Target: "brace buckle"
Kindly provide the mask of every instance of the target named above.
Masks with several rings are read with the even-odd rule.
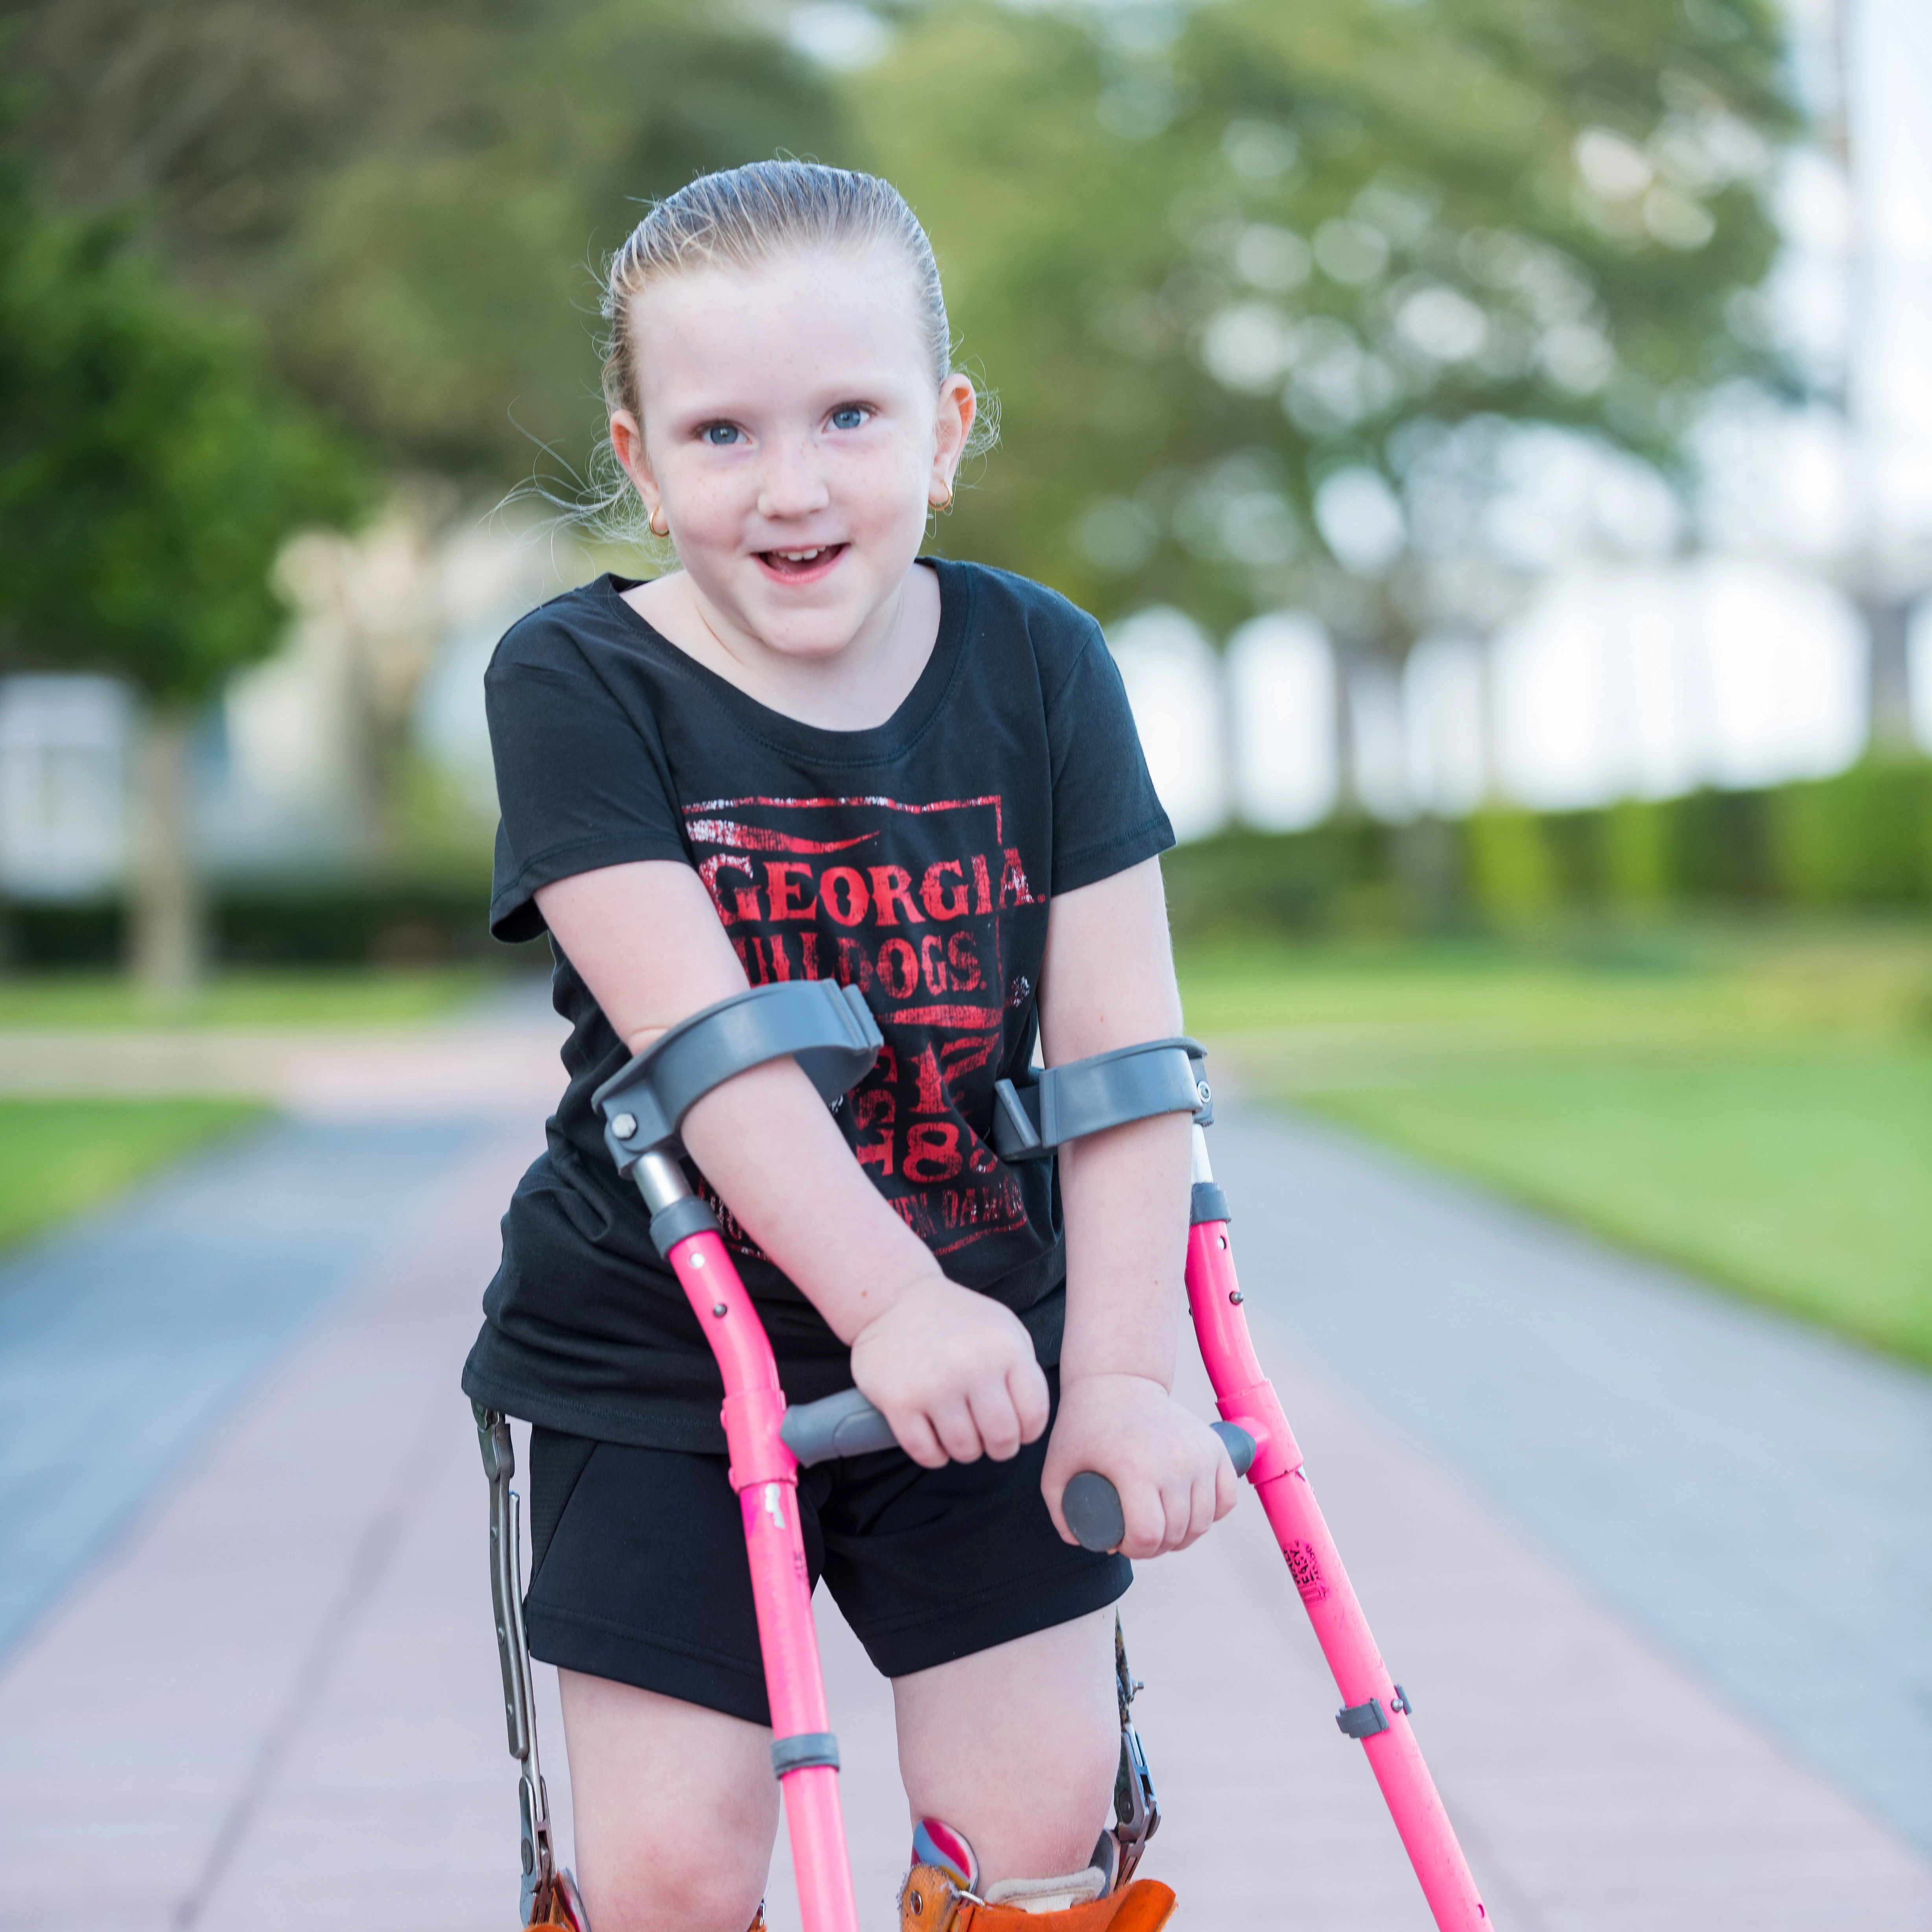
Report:
[[[1144,1750],[1130,1714],[1129,1707],[1142,1684],[1132,1676],[1127,1661],[1120,1620],[1117,1612],[1115,1636],[1116,1684],[1122,1736],[1120,1760],[1113,1797],[1116,1822],[1112,1832],[1118,1853],[1114,1889],[1123,1888],[1129,1883],[1150,1840],[1158,1829],[1162,1814]]]

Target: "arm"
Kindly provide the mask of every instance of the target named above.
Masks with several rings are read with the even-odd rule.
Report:
[[[928,1250],[877,1193],[806,1076],[788,1058],[747,1071],[704,1096],[686,1116],[682,1136],[690,1154],[749,1232],[852,1347],[854,1382],[886,1416],[906,1451],[926,1467],[987,1454],[1004,1460],[1042,1432],[1047,1416],[1046,1388],[1024,1328],[1009,1310],[947,1280]],[[745,988],[744,975],[698,878],[680,862],[651,860],[573,875],[538,890],[536,902],[551,931],[620,1037],[634,1053],[688,1014]]]
[[[1191,1168],[1191,1118],[1178,1113],[1122,1126],[1064,1145],[1058,1154],[1067,1240],[1066,1324],[1060,1360],[1061,1402],[1042,1481],[1049,1510],[1069,1541],[1059,1503],[1066,1482],[1083,1468],[1107,1475],[1119,1491],[1128,1530],[1122,1549],[1137,1558],[1186,1546],[1232,1507],[1237,1492],[1233,1468],[1211,1431],[1170,1399],[1184,1292]],[[1052,901],[1041,997],[1042,1042],[1049,1065],[1180,1032],[1180,1002],[1173,972],[1158,862],[1154,860]]]

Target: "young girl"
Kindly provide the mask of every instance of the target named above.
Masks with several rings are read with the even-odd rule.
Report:
[[[1110,1612],[1137,1558],[1185,1547],[1233,1504],[1235,1478],[1214,1436],[1171,1400],[1190,1198],[1190,1121],[1171,1114],[1083,1140],[1052,1162],[1005,1166],[990,1148],[994,1081],[1026,1074],[1036,1037],[1050,1065],[1180,1031],[1156,854],[1172,842],[1099,627],[1051,591],[986,567],[919,559],[929,510],[945,508],[976,418],[973,384],[956,371],[931,245],[897,192],[868,176],[778,161],[704,177],[652,209],[611,263],[605,384],[612,449],[679,568],[644,583],[606,575],[541,608],[503,639],[487,682],[502,812],[491,924],[506,940],[550,934],[570,1084],[504,1222],[504,1256],[464,1379],[472,1398],[532,1421],[532,1648],[560,1669],[580,1886],[595,1932],[740,1932],[757,1916],[779,1813],[752,1604],[709,1349],[603,1144],[592,1090],[668,1026],[752,982],[832,975],[866,992],[886,1045],[871,1075],[832,1113],[789,1060],[735,1078],[690,1112],[682,1137],[766,1324],[793,1402],[856,1384],[886,1415],[904,1450],[800,1472],[808,1556],[894,1690],[902,1772],[922,1855],[946,1845],[999,1924],[1070,1907],[1069,1927],[1112,1922],[1111,1865],[1096,1860],[1119,1755]],[[1081,1550],[1060,1515],[1062,1488],[1083,1468],[1112,1478],[1128,1528],[1114,1555]]]

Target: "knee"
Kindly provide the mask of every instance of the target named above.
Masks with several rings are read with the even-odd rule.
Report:
[[[600,1848],[586,1857],[580,1876],[588,1918],[596,1932],[747,1932],[764,1895],[769,1864],[769,1847],[700,1833],[682,1834],[676,1842],[634,1838]]]
[[[572,1781],[578,1874],[591,1924],[600,1932],[746,1932],[763,1894],[778,1814],[778,1792],[770,1773],[769,1733],[761,1726],[634,1688],[564,1672],[562,1690]]]

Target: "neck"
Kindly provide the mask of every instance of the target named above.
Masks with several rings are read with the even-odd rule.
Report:
[[[867,729],[886,722],[909,694],[929,659],[938,635],[940,601],[935,574],[915,564],[902,583],[845,645],[828,654],[801,655],[777,647],[739,626],[702,595],[687,572],[678,572],[623,592],[626,602],[677,648],[761,704],[795,721],[831,730]]]

